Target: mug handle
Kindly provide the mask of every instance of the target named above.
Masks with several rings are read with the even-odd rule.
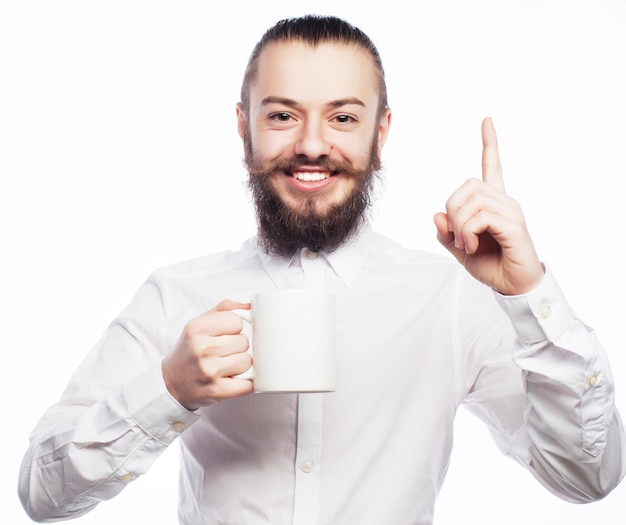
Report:
[[[231,312],[237,315],[245,321],[251,325],[251,310],[239,309],[232,309]],[[232,378],[241,379],[254,380],[256,377],[253,364],[251,367],[243,373],[232,376]]]

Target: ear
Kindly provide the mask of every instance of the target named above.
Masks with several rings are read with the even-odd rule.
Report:
[[[380,156],[384,145],[387,139],[389,133],[391,122],[391,111],[388,107],[384,113],[379,123],[378,132],[378,152]]]
[[[246,123],[247,119],[241,103],[242,102],[238,102],[236,106],[237,124],[239,136],[243,139],[246,127]]]

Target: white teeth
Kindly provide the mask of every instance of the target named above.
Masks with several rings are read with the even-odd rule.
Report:
[[[316,181],[320,181],[325,179],[329,177],[329,174],[326,172],[294,172],[293,175],[297,180],[308,182]]]

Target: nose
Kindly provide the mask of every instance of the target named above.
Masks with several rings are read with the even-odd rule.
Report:
[[[307,120],[302,125],[295,146],[295,151],[296,155],[304,156],[309,159],[313,160],[330,154],[332,146],[325,134],[323,123],[313,120]]]

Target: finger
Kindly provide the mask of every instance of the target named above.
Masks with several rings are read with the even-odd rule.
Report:
[[[246,353],[249,348],[249,340],[244,334],[234,334],[232,335],[221,335],[217,337],[207,337],[205,341],[205,349],[204,354],[208,356],[225,357],[232,355],[242,354]]]
[[[212,398],[218,401],[252,394],[254,390],[254,384],[252,380],[241,379],[230,377],[225,377],[218,381],[218,386],[216,394],[213,394]]]
[[[252,365],[252,359],[249,353],[245,353],[241,354],[232,354],[218,359],[208,360],[205,365],[205,372],[207,376],[217,380],[220,378],[231,378],[248,370]]]
[[[230,300],[222,300],[217,306],[212,309],[212,311],[229,311],[235,309],[250,309],[251,307],[250,303],[243,303],[237,302]]]
[[[186,324],[181,335],[182,341],[193,348],[204,347],[210,344],[208,341],[219,336],[230,335],[237,335],[241,333],[243,329],[243,321],[241,317],[231,312],[226,311],[222,312],[208,311],[193,319]]]
[[[488,242],[490,238],[493,245],[492,226],[495,220],[494,216],[491,212],[484,210],[480,210],[469,219],[464,225],[461,232],[464,242],[464,249],[467,254],[473,254],[477,252],[480,244]],[[489,247],[483,246],[484,250]]]
[[[505,189],[499,155],[496,131],[491,118],[484,118],[481,129],[483,146],[482,155],[482,177],[483,181],[495,187],[504,193]]]
[[[454,246],[454,234],[453,232],[447,216],[445,213],[440,212],[435,215],[433,219],[437,230],[437,238],[440,243],[445,247]]]
[[[462,245],[463,240],[461,235],[457,236],[452,227],[446,214],[441,212],[434,215],[434,220],[437,230],[437,238],[441,245],[445,248],[456,258],[460,261],[464,255],[464,248]]]
[[[254,385],[252,380],[242,379],[233,377],[248,370],[252,364],[252,358],[247,354],[238,354],[217,360],[213,360],[205,366],[204,370],[205,377],[210,380],[204,382],[200,396],[207,399],[208,403],[201,404],[210,404],[213,402],[249,394],[253,392]]]
[[[503,221],[512,219],[511,214],[514,209],[511,205],[512,200],[502,193],[487,184],[476,181],[476,183],[489,190],[478,193],[472,193],[462,204],[448,213],[448,218],[455,236],[455,246],[469,253],[474,253],[478,247],[477,243],[481,234],[488,232],[493,235],[501,234],[502,229],[501,225]]]
[[[240,316],[229,312],[230,310],[237,309],[249,310],[251,307],[250,303],[241,303],[229,300],[223,300],[217,305],[191,321],[188,325],[196,325],[198,332],[202,332],[206,335],[214,336],[226,334],[236,334],[241,332],[243,328],[243,322]]]

